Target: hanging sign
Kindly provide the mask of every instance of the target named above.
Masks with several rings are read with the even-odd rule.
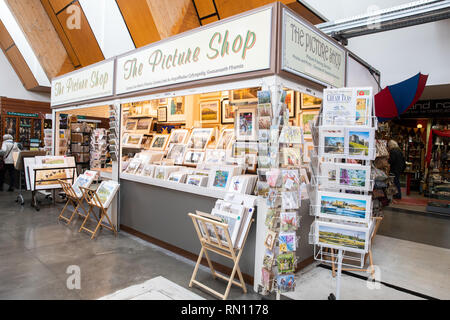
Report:
[[[331,86],[338,88],[345,87],[346,57],[345,51],[337,45],[290,13],[285,9],[283,9],[282,30],[282,69],[287,71],[320,83],[324,85]]]
[[[113,95],[114,65],[114,60],[110,61],[90,67],[85,68],[78,72],[74,72],[52,81],[51,100],[51,106],[58,105],[90,99],[98,98]]]
[[[157,44],[147,47],[117,59],[116,90],[117,94],[210,78],[260,70],[269,69],[270,65],[272,22],[272,7],[254,13],[197,31]]]
[[[35,118],[39,117],[39,115],[34,113],[25,113],[11,112],[7,112],[7,115],[16,116],[27,117],[31,117]]]

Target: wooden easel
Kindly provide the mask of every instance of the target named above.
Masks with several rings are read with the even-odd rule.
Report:
[[[367,258],[369,258],[369,262],[368,267],[364,269],[356,268],[346,268],[342,267],[342,271],[357,271],[366,272],[371,271],[369,272],[373,275],[374,274],[373,261],[372,248],[373,238],[374,238],[376,234],[380,224],[383,217],[381,216],[377,216],[379,217],[373,217],[374,223],[375,221],[375,226],[371,236],[369,250],[368,248],[368,253],[365,254],[364,259],[364,264],[365,266],[367,262]],[[331,249],[332,254],[331,256],[332,272],[332,276],[335,277],[336,275],[336,268],[334,254],[335,249]]]
[[[83,196],[86,202],[89,206],[88,212],[79,230],[80,233],[83,229],[89,233],[92,234],[91,239],[94,239],[97,232],[100,227],[104,227],[114,232],[115,236],[117,236],[117,232],[107,213],[107,208],[104,208],[96,191],[88,188],[80,187],[80,189],[83,193]],[[98,222],[94,230],[88,229],[85,225],[89,219],[91,212],[94,216]],[[94,212],[94,207],[99,208],[99,217],[97,218]],[[110,225],[110,226],[103,223],[103,219],[106,217]]]
[[[246,231],[243,239],[241,248],[233,248],[232,242],[228,230],[228,224],[206,218],[197,214],[187,214],[191,217],[202,247],[189,284],[189,288],[195,284],[207,291],[215,295],[221,299],[226,300],[229,294],[232,284],[233,284],[242,288],[244,293],[247,293],[247,291],[243,277],[238,264],[242,254],[243,250],[251,225],[254,220],[252,219]],[[203,256],[205,254],[208,264],[214,279],[218,277],[228,282],[225,293],[222,294],[212,289],[195,279]],[[224,276],[216,272],[208,255],[208,251],[210,251],[223,256],[233,261],[233,268],[230,277]],[[212,225],[214,231],[215,239],[213,238],[209,235],[206,224]],[[216,241],[216,239],[220,239],[219,234],[219,228],[226,237],[225,245],[222,240]],[[202,229],[206,231],[204,236],[198,227],[202,224]],[[238,274],[239,282],[234,280],[236,273]]]
[[[60,214],[57,219],[61,219],[67,222],[67,225],[71,223],[76,214],[84,218],[86,218],[87,213],[82,203],[83,201],[83,197],[78,197],[76,193],[71,184],[62,180],[58,180],[67,198],[67,201]],[[69,204],[70,204],[74,207],[74,211],[73,211],[71,216],[68,218],[63,215],[66,209]],[[83,210],[84,214],[83,214],[77,210],[80,208]]]

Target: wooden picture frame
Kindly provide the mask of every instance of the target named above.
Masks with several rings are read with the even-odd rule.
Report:
[[[229,95],[230,103],[235,104],[235,103],[239,104],[246,103],[252,104],[250,103],[258,103],[258,96],[257,94],[260,89],[261,88],[248,88],[244,89],[230,90]]]
[[[289,118],[295,118],[296,114],[296,92],[293,90],[288,90],[286,96],[285,101],[286,105],[289,110]]]
[[[147,134],[151,131],[153,122],[153,118],[149,117],[144,117],[146,118],[139,118],[136,127],[135,132],[138,133],[142,133]]]
[[[312,133],[311,129],[309,125],[309,121],[314,119],[319,113],[320,110],[312,110],[310,111],[303,111],[300,115],[300,121],[299,126],[303,129],[304,139],[312,139]]]
[[[200,113],[200,123],[205,124],[214,124],[219,123],[220,119],[219,117],[220,113],[220,107],[219,109],[220,100],[210,100],[206,101],[202,101],[199,103]]]
[[[134,131],[136,130],[138,122],[138,119],[132,118],[128,118],[125,123],[124,130],[125,131],[127,132]]]
[[[224,124],[229,124],[234,123],[235,119],[235,106],[231,104],[230,105],[230,100],[227,98],[225,98],[221,100],[221,123]]]
[[[167,106],[163,106],[165,107],[158,107],[158,114],[157,121],[160,122],[167,122]]]
[[[306,94],[302,93],[300,95],[300,100],[301,104],[300,105],[302,110],[313,109],[320,109],[320,108],[322,104],[322,99]]]

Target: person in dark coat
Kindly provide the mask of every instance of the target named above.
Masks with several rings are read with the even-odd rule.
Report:
[[[392,140],[388,141],[389,155],[390,173],[394,175],[394,184],[397,186],[398,193],[392,197],[395,199],[401,199],[401,193],[400,176],[406,168],[406,163],[403,154],[396,141]]]

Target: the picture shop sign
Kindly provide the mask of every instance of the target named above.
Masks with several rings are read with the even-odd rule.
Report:
[[[164,86],[179,83],[260,70],[268,69],[270,66],[272,7],[213,27],[201,30],[143,49],[131,54],[118,58],[117,63],[116,94]]]
[[[52,81],[51,100],[51,105],[59,105],[77,101],[85,100],[109,96],[113,94],[114,68],[114,61],[111,61],[77,72],[72,73]]]
[[[282,33],[282,69],[289,72],[305,77],[317,82],[339,88],[345,86],[345,76],[346,66],[345,51],[322,35],[317,32],[292,15],[285,9],[283,10]]]

